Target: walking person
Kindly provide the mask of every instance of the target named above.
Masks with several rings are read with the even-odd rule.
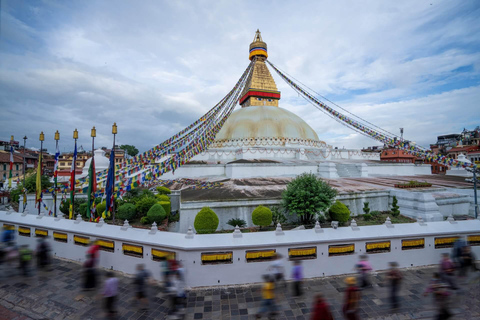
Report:
[[[93,290],[96,288],[97,278],[95,265],[95,261],[92,255],[91,254],[87,254],[86,260],[83,265],[83,269],[84,281],[83,289],[86,291]]]
[[[361,254],[359,263],[357,265],[357,269],[359,273],[360,281],[360,286],[361,288],[365,288],[372,287],[372,285],[370,281],[370,273],[373,269],[371,265],[368,260],[368,256],[366,255],[362,255]]]
[[[140,310],[147,310],[148,306],[147,289],[147,283],[151,276],[149,271],[145,269],[144,264],[138,264],[136,268],[137,272],[135,276],[134,284],[136,288],[136,298]]]
[[[292,269],[293,287],[293,296],[298,297],[299,297],[303,294],[302,290],[303,272],[303,268],[300,260],[296,260]]]
[[[449,309],[449,296],[451,295],[448,289],[448,285],[444,281],[443,282],[439,273],[435,272],[431,281],[429,285],[424,292],[424,296],[426,296],[430,293],[433,293],[434,302],[437,310],[437,314],[436,319],[439,320],[444,320],[449,319],[452,315]]]
[[[267,274],[268,275],[264,275],[264,283],[262,287],[262,303],[258,313],[257,313],[255,318],[260,319],[264,313],[268,313],[268,317],[272,317],[276,314],[277,310],[275,302],[275,283],[273,277]]]
[[[103,290],[103,294],[105,301],[105,310],[108,318],[113,318],[116,313],[115,305],[116,299],[118,292],[118,280],[115,276],[113,272],[110,271],[106,273],[107,278],[104,284]]]
[[[471,246],[467,245],[462,248],[462,252],[460,256],[460,261],[461,265],[460,272],[460,277],[465,278],[463,277],[467,277],[468,273],[468,269],[472,269],[473,272],[477,271],[477,269],[475,263],[475,257],[471,250]]]
[[[286,284],[284,274],[284,267],[281,254],[276,253],[275,258],[271,263],[268,269],[271,273],[275,281],[277,289],[279,286],[280,288],[280,282],[282,282],[282,287],[286,287]]]
[[[36,251],[37,267],[40,269],[46,268],[50,263],[50,247],[46,240],[42,237],[41,236],[38,240]]]
[[[387,278],[389,282],[390,286],[390,298],[391,306],[394,310],[395,309],[399,307],[398,296],[398,292],[402,278],[403,278],[402,274],[398,269],[398,264],[395,262],[389,262],[390,268],[387,274]]]
[[[447,253],[443,253],[442,255],[442,259],[440,263],[440,276],[443,282],[447,283],[450,287],[450,289],[455,290],[459,289],[458,288],[455,282],[455,275],[454,270],[455,272],[455,266],[451,259],[449,258],[449,254]]]
[[[29,248],[28,245],[22,245],[19,251],[20,264],[20,268],[24,276],[29,276],[30,274],[30,263],[32,259],[32,252]]]
[[[321,293],[319,293],[315,295],[314,299],[314,303],[312,309],[313,311],[311,315],[310,320],[333,320],[333,317],[331,313],[329,304],[328,304]]]
[[[343,308],[343,312],[345,319],[350,320],[355,320],[359,319],[358,312],[360,296],[360,292],[356,285],[356,281],[355,277],[348,277],[344,280],[348,287],[345,292],[345,296]]]
[[[99,255],[100,247],[96,240],[94,240],[90,242],[90,245],[87,251],[87,254],[89,254],[93,260],[94,267],[96,267],[98,265],[99,261]]]

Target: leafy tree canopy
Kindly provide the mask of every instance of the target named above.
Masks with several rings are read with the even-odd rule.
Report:
[[[26,178],[25,183],[25,187],[29,193],[34,192],[35,192],[36,188],[36,173]],[[48,176],[43,175],[41,178],[41,182],[42,190],[43,190],[51,186],[52,184]]]
[[[128,155],[132,157],[136,156],[139,152],[139,151],[135,146],[131,145],[121,145],[119,148],[125,151]]]
[[[290,214],[294,214],[299,217],[302,223],[306,224],[313,223],[315,216],[327,210],[331,205],[334,199],[337,194],[337,190],[324,181],[318,178],[313,173],[305,173],[298,176],[288,184],[286,189],[282,194],[283,206]]]

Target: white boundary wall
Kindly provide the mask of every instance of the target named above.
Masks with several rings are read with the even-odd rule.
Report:
[[[157,279],[160,275],[159,263],[151,259],[151,248],[176,252],[177,259],[182,261],[186,269],[187,285],[192,287],[260,282],[262,274],[266,272],[269,262],[247,262],[245,256],[247,250],[259,250],[274,249],[286,258],[290,248],[316,247],[316,258],[303,261],[305,278],[352,273],[359,254],[365,254],[366,242],[377,241],[391,241],[391,252],[369,254],[370,261],[375,270],[387,269],[389,261],[397,261],[401,267],[428,265],[438,263],[442,252],[452,252],[449,248],[435,249],[435,237],[480,235],[480,220],[451,222],[447,221],[405,224],[397,224],[390,228],[385,225],[360,227],[355,230],[349,226],[336,229],[325,229],[318,233],[314,229],[285,231],[279,235],[275,232],[246,233],[237,238],[232,234],[194,235],[189,239],[185,234],[166,232],[157,232],[152,234],[149,230],[130,228],[123,230],[118,226],[52,218],[47,216],[23,215],[17,213],[0,211],[0,222],[14,225],[16,229],[23,227],[31,228],[31,236],[21,236],[16,232],[17,244],[28,244],[32,248],[36,245],[35,228],[48,230],[50,243],[56,256],[78,261],[84,261],[86,247],[74,244],[73,237],[77,235],[94,239],[113,240],[115,244],[114,252],[100,251],[100,266],[133,274],[137,263],[144,263]],[[208,252],[233,252],[233,262],[228,264],[202,265],[201,254]],[[328,245],[355,244],[355,253],[347,255],[328,257]],[[128,256],[123,253],[122,248],[123,243],[143,246],[143,258]],[[423,238],[425,242],[424,248],[418,249],[402,250],[402,240]],[[69,236],[67,243],[52,240],[53,231],[65,233]],[[480,257],[480,246],[471,247],[477,258]],[[291,267],[291,261],[284,261],[288,275]]]

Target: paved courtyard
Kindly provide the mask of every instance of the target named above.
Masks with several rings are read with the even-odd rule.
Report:
[[[98,292],[82,292],[81,287],[81,266],[77,263],[56,259],[50,271],[39,271],[26,278],[14,272],[9,273],[4,268],[1,273],[0,296],[0,319],[83,319],[104,319],[101,297]],[[388,301],[388,292],[383,273],[378,273],[373,276],[373,288],[362,291],[361,310],[361,319],[431,319],[435,316],[431,296],[425,298],[422,294],[436,267],[428,267],[403,270],[404,278],[400,294],[402,307],[391,313]],[[193,289],[188,295],[185,319],[254,319],[261,301],[261,293],[259,285],[250,285]],[[341,310],[344,288],[343,277],[328,277],[305,281],[304,285],[305,295],[301,298],[293,298],[289,290],[279,290],[277,297],[280,313],[275,319],[301,320],[310,318],[310,311],[313,295],[321,291],[328,299],[335,319],[342,319]],[[139,311],[134,301],[132,278],[118,273],[120,281],[120,292],[117,305],[119,313],[117,319],[168,319],[169,301],[157,286],[149,286],[150,302],[149,311]],[[451,309],[455,314],[454,319],[480,319],[480,286],[478,273],[464,283],[461,290],[454,293],[451,297]]]

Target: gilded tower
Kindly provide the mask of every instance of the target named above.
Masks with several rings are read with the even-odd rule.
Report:
[[[275,82],[266,65],[265,61],[268,57],[267,48],[267,44],[262,39],[260,31],[257,30],[253,41],[250,45],[249,52],[249,60],[256,59],[252,72],[247,82],[243,91],[239,102],[242,107],[257,106],[274,106],[278,107],[278,102],[280,98],[280,93],[277,88]]]

